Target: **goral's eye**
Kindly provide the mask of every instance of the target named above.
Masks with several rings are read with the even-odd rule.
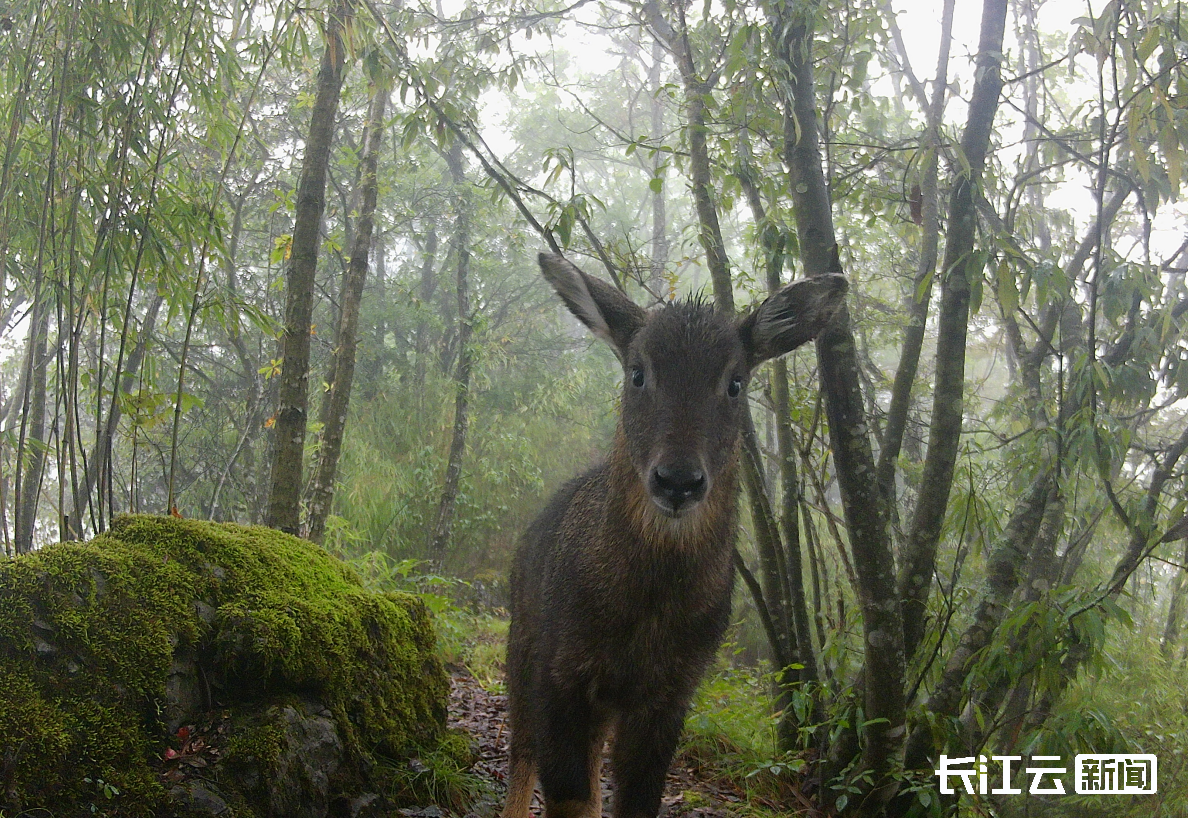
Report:
[[[645,383],[645,378],[643,370],[638,367],[633,367],[631,374],[631,381],[633,386],[637,388],[642,388]]]
[[[729,384],[727,392],[729,397],[736,398],[740,395],[742,388],[742,379],[739,377],[733,377]]]

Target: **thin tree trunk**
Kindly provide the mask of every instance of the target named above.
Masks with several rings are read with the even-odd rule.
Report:
[[[470,206],[460,143],[455,140],[446,156],[451,176],[455,214],[454,253],[456,265],[456,304],[458,328],[458,350],[455,377],[455,407],[453,429],[444,483],[429,547],[429,556],[434,566],[439,570],[444,561],[454,518],[468,428],[469,395],[473,354],[471,342],[472,324],[469,301],[470,229]]]
[[[895,376],[877,464],[878,479],[892,513],[896,511],[895,469],[902,445],[911,405],[911,397],[924,339],[938,253],[940,226],[938,172],[941,143],[940,129],[947,92],[947,76],[955,0],[945,0],[942,16],[941,38],[937,67],[937,78],[934,84],[931,100],[921,100],[921,104],[927,104],[926,125],[921,147],[923,158],[919,187],[921,247],[916,271],[908,301],[908,322],[904,329],[900,357]]]
[[[953,718],[959,715],[966,688],[969,661],[989,643],[1007,610],[1007,604],[1018,587],[1027,558],[1035,543],[1046,508],[1055,498],[1054,471],[1048,467],[1037,478],[1026,495],[1022,497],[988,558],[986,586],[973,615],[973,620],[950,655],[941,679],[926,704],[927,711],[937,716]],[[925,718],[913,729],[907,743],[905,766],[909,769],[923,767],[934,748],[932,722]]]
[[[1005,701],[1009,712],[1013,706],[1017,711],[1028,698],[1022,694],[1030,691],[1032,676],[1029,672],[1013,675],[1004,673],[972,693],[969,704],[961,712],[960,731],[963,746],[977,753],[990,735],[1004,723],[999,717],[1000,709]],[[1024,579],[1017,587],[1009,608],[1016,611],[1019,606],[1038,602],[1046,591],[1051,588],[1051,578],[1057,573],[1056,544],[1065,521],[1065,504],[1054,491],[1050,496],[1042,516],[1035,543],[1028,554],[1025,564],[1019,566],[1018,572]],[[1035,626],[1031,621],[1020,632],[1012,636],[1010,650],[1017,655],[1022,655],[1025,645]],[[1021,714],[1016,712],[1007,723],[1016,726],[1021,722]]]
[[[789,674],[786,683],[820,681],[805,594],[798,512],[800,485],[791,425],[790,396],[786,361],[780,357],[771,362],[771,393],[775,417],[776,448],[781,490],[779,525],[771,524],[767,547],[775,558],[761,561],[764,573],[773,572],[765,584],[769,607],[777,598],[785,632],[781,636],[787,657],[803,666],[800,670]],[[783,285],[781,274],[784,264],[784,241],[775,225],[767,223],[767,213],[755,181],[755,175],[750,163],[749,148],[744,137],[741,142],[740,173],[737,174],[758,228],[765,258],[766,282],[770,293],[776,293]],[[795,711],[789,705],[789,688],[785,685],[776,704],[783,713],[779,723],[778,736],[782,750],[793,750],[799,737]],[[823,722],[822,702],[817,701],[816,722]]]
[[[47,352],[49,310],[42,287],[38,283],[31,322],[25,366],[27,371],[17,452],[14,540],[16,554],[26,553],[32,550],[36,519],[46,454],[45,415],[49,356]]]
[[[427,360],[430,350],[430,332],[428,316],[433,300],[436,287],[435,265],[438,246],[438,238],[435,225],[430,223],[423,248],[419,291],[419,308],[420,316],[417,324],[415,338],[414,382],[418,388],[419,395],[423,396],[427,367]]]
[[[113,439],[122,417],[122,399],[112,399],[107,416],[98,432],[89,458],[85,459],[81,484],[76,493],[81,505],[76,505],[68,518],[71,528],[69,537],[80,541],[84,535],[84,517],[89,506],[98,511],[102,520],[102,501],[108,481],[109,461]],[[155,321],[164,300],[160,293],[156,291],[150,299],[144,320],[137,335],[137,343],[127,360],[119,379],[121,397],[131,394],[147,351],[147,347],[155,329]]]
[[[932,587],[936,553],[946,513],[956,459],[961,443],[966,346],[968,331],[971,282],[981,276],[985,258],[975,251],[976,226],[975,189],[981,182],[981,174],[990,145],[990,135],[1002,85],[1000,69],[1007,8],[1007,0],[984,0],[977,66],[966,127],[960,144],[964,160],[955,180],[949,206],[945,252],[941,270],[942,282],[933,406],[928,445],[915,512],[903,550],[898,582],[903,609],[905,655],[911,658],[923,636],[928,598]]]
[[[7,473],[0,473],[0,538],[2,538],[2,552],[4,557],[11,557],[15,555],[14,544],[10,533],[8,512],[9,504],[9,477]],[[1,461],[0,465],[4,465]]]
[[[389,327],[389,321],[386,315],[380,314],[371,328],[371,342],[370,347],[373,353],[370,360],[371,366],[362,384],[363,393],[367,399],[372,398],[380,387],[387,355],[387,345],[386,340]],[[373,254],[374,272],[371,276],[375,303],[388,304],[386,260],[386,233],[382,232],[373,237]]]
[[[826,620],[825,600],[829,598],[828,573],[813,524],[809,504],[805,494],[805,484],[802,482],[798,490],[800,501],[799,511],[803,521],[802,531],[804,532],[809,561],[809,570],[812,583],[813,601],[812,607],[814,624],[818,645],[825,647],[827,638],[825,630]],[[823,663],[819,670],[827,681],[832,676],[828,663]]]
[[[85,311],[78,309],[79,297],[78,286],[81,263],[78,250],[79,230],[79,211],[83,187],[77,183],[73,195],[67,231],[69,246],[68,258],[65,315],[59,317],[59,345],[66,344],[65,372],[66,380],[63,391],[64,414],[63,442],[59,468],[61,475],[59,510],[60,516],[59,536],[63,541],[69,540],[75,527],[74,522],[67,515],[67,510],[80,508],[83,504],[80,489],[78,469],[79,441],[81,434],[81,416],[79,410],[79,352],[82,330],[86,317]],[[76,157],[75,167],[76,179],[85,179],[83,150]]]
[[[683,4],[673,4],[679,26],[675,30],[661,13],[658,3],[653,1],[646,6],[645,13],[655,36],[674,53],[683,84],[685,97],[686,137],[689,143],[691,181],[699,227],[699,237],[706,254],[716,309],[729,313],[735,310],[728,260],[713,195],[711,166],[708,153],[705,97],[712,85],[699,78],[688,36]],[[793,663],[796,648],[782,580],[779,534],[762,474],[760,451],[748,401],[745,408],[743,434],[743,477],[755,525],[755,539],[761,562],[765,589],[755,582],[747,583],[753,594],[757,591],[756,604],[765,614],[765,623],[776,665],[782,669]],[[742,570],[746,566],[736,553],[736,563]]]
[[[355,367],[360,303],[368,270],[369,255],[371,250],[378,190],[377,163],[388,91],[382,83],[372,82],[372,98],[365,129],[359,178],[359,214],[349,263],[342,287],[340,319],[330,369],[329,389],[324,394],[321,411],[322,432],[318,467],[308,502],[308,519],[309,539],[321,543],[333,498],[336,473],[346,421]]]
[[[685,15],[685,4],[678,2],[673,3],[679,27],[675,30],[660,13],[658,2],[648,2],[645,11],[656,35],[666,43],[675,56],[684,89],[686,125],[685,130],[689,148],[689,160],[692,191],[699,227],[699,239],[705,252],[717,309],[731,314],[735,308],[729,266],[713,193],[712,172],[707,146],[706,97],[713,84],[702,79],[697,71],[689,39]]]
[[[1179,641],[1183,614],[1185,593],[1188,586],[1184,579],[1188,569],[1180,568],[1175,573],[1171,580],[1169,589],[1170,599],[1168,613],[1161,643],[1161,654],[1166,658],[1170,658]],[[1184,540],[1184,554],[1181,561],[1181,565],[1188,566],[1188,536]]]
[[[282,362],[275,429],[275,446],[267,520],[269,526],[294,534],[299,532],[304,448],[307,420],[310,343],[315,277],[325,199],[326,177],[344,73],[345,59],[343,28],[352,8],[348,0],[337,0],[330,9],[325,29],[325,48],[318,77],[299,186],[287,281],[284,333],[282,339]]]
[[[857,590],[863,613],[865,656],[864,696],[867,725],[861,768],[873,773],[863,798],[852,799],[861,815],[877,815],[896,787],[890,775],[899,764],[905,720],[903,631],[900,609],[894,586],[894,559],[884,499],[878,483],[859,381],[856,348],[845,308],[816,341],[832,447],[857,578]],[[803,8],[780,4],[772,24],[779,34],[779,56],[790,73],[791,99],[785,100],[784,131],[784,160],[789,170],[803,269],[810,276],[840,271],[830,200],[821,163],[812,58],[813,32],[810,22],[816,7]]]
[[[664,277],[669,255],[668,224],[665,186],[661,184],[652,193],[652,225],[650,278],[649,287],[654,295],[659,296],[665,294]],[[648,79],[648,87],[651,103],[651,127],[650,134],[653,145],[660,145],[664,136],[664,111],[660,98],[664,50],[660,40],[653,39]],[[665,174],[666,154],[657,150],[653,159],[652,176],[657,179],[663,179]]]
[[[48,447],[45,425],[48,374],[50,357],[47,353],[51,290],[46,279],[46,265],[53,265],[52,225],[56,218],[54,205],[59,195],[57,188],[57,169],[61,121],[65,100],[66,84],[61,82],[58,89],[56,109],[51,121],[48,166],[41,215],[33,285],[33,304],[30,319],[25,379],[26,388],[22,396],[22,412],[16,459],[15,549],[18,554],[31,551]],[[61,57],[61,73],[66,74],[70,59],[72,23],[67,38],[67,46]]]

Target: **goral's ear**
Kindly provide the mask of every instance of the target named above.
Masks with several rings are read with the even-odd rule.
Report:
[[[841,308],[849,284],[842,274],[828,274],[803,279],[790,283],[764,301],[758,308],[740,321],[739,330],[747,355],[749,368],[753,368],[764,361],[784,354],[815,338]]]
[[[627,349],[633,337],[646,320],[645,311],[612,286],[587,275],[560,255],[541,253],[539,259],[542,273],[575,316],[585,324],[595,335],[609,343],[621,361],[625,359]]]

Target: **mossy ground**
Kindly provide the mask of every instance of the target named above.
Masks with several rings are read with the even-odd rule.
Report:
[[[269,529],[146,516],[121,517],[108,532],[87,543],[64,543],[0,564],[0,805],[10,810],[49,808],[57,815],[91,814],[93,808],[113,814],[147,815],[156,813],[166,797],[158,772],[171,724],[194,717],[194,711],[297,696],[316,698],[329,708],[349,756],[363,762],[376,753],[398,757],[438,743],[444,726],[447,682],[435,653],[433,631],[423,605],[415,596],[367,592],[351,570],[312,544]],[[192,702],[171,700],[166,689],[185,673],[188,661],[201,682]]]

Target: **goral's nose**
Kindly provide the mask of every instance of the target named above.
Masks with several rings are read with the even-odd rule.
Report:
[[[703,471],[698,468],[670,467],[666,465],[659,465],[654,470],[652,476],[653,494],[671,504],[673,511],[677,511],[683,506],[696,503],[704,497],[706,490],[706,480]]]

